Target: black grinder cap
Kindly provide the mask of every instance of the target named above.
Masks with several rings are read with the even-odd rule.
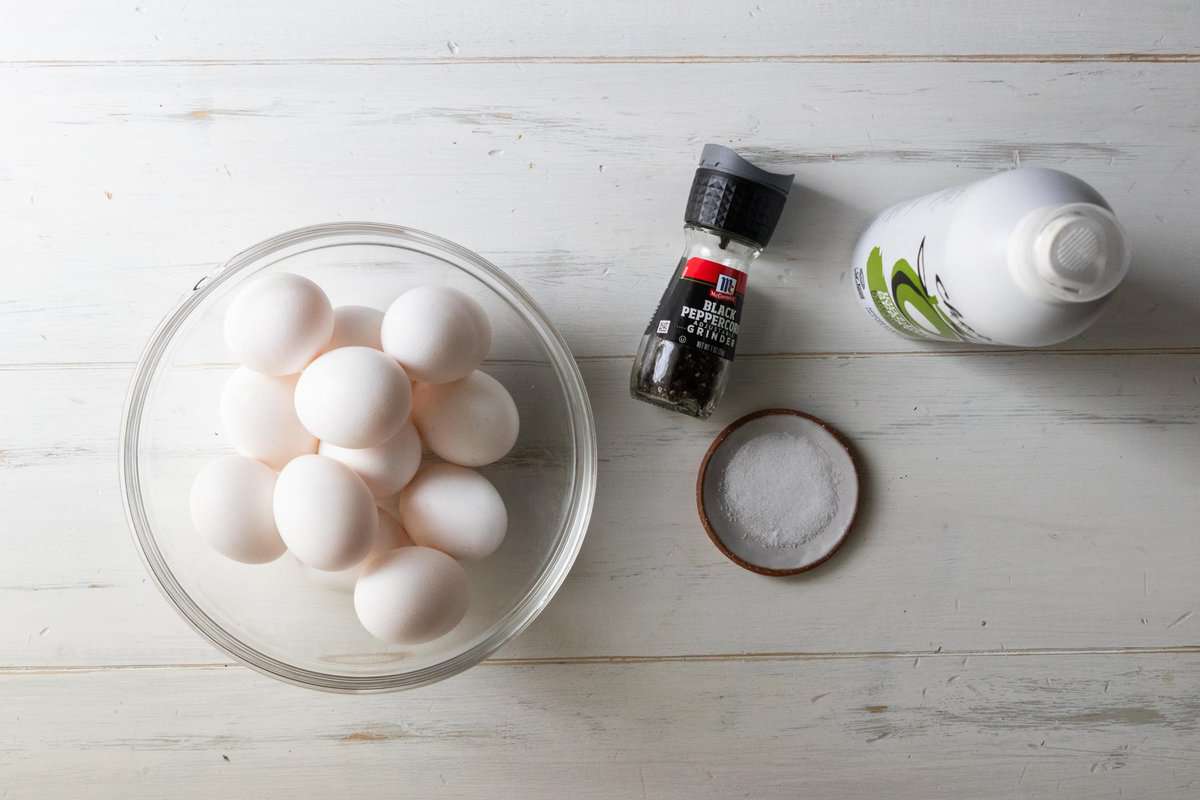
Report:
[[[687,224],[712,228],[739,238],[747,239],[763,248],[767,245],[778,222],[795,176],[770,173],[750,163],[731,149],[717,144],[706,144],[703,148],[699,166],[695,173],[684,216]]]

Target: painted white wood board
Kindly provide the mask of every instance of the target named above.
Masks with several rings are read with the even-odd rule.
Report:
[[[0,350],[0,797],[303,795],[314,793],[681,797],[1192,797],[1200,783],[1196,742],[1196,596],[1200,394],[1200,239],[1196,143],[1200,135],[1200,7],[1191,2],[736,2],[564,4],[431,2],[93,3],[55,0],[0,10],[0,218],[4,218]],[[575,572],[540,621],[489,664],[421,693],[356,699],[303,693],[223,662],[159,597],[137,559],[120,510],[115,464],[118,413],[130,367],[155,322],[195,280],[238,249],[297,224],[356,218],[411,223],[467,244],[512,272],[548,310],[579,355],[597,409],[603,461],[594,525]],[[1020,164],[1058,165],[1091,180],[1110,199],[1135,240],[1135,272],[1104,321],[1062,353],[934,354],[873,328],[853,305],[845,264],[856,231],[889,202]],[[623,392],[629,353],[677,255],[681,206],[698,149],[708,139],[735,145],[769,166],[794,169],[802,186],[766,259],[756,267],[738,385],[714,421],[702,425],[629,402]],[[692,517],[692,468],[720,423],[767,403],[799,406],[829,418],[858,442],[876,498],[849,548],[811,577],[782,583],[741,573],[709,546]]]
[[[139,0],[100,4],[81,0],[51,0],[46,3],[14,5],[0,29],[0,53],[5,61],[253,61],[277,59],[412,60],[464,61],[501,58],[610,59],[660,57],[706,58],[853,55],[1056,55],[1200,53],[1200,14],[1193,3],[1177,0],[1131,3],[1120,0],[1015,0],[1006,3],[942,0],[914,3],[828,2],[824,0],[694,0],[685,4],[619,0],[602,3],[556,3],[543,0],[403,2],[376,0],[348,4],[325,0],[300,3],[278,0],[250,3],[223,0],[186,4]]]
[[[1135,271],[1099,325],[1067,346],[1074,348],[1175,348],[1200,346],[1200,158],[1200,84],[1191,65],[937,64],[750,64],[744,65],[482,65],[450,70],[433,66],[292,66],[196,68],[1,68],[0,102],[21,110],[21,124],[0,127],[0,209],[8,227],[0,363],[133,362],[154,324],[197,279],[232,254],[279,231],[322,220],[375,219],[430,230],[470,246],[509,271],[547,308],[578,356],[631,354],[679,253],[682,209],[699,148],[708,140],[730,143],[773,166],[797,171],[799,182],[772,246],[753,271],[741,353],[904,351],[919,347],[867,322],[848,279],[850,248],[872,213],[906,197],[983,176],[1019,163],[1067,168],[1093,182],[1108,197],[1133,237]],[[736,99],[714,105],[714,92]]]
[[[1185,646],[1197,642],[1195,579],[1200,560],[1194,520],[1200,519],[1200,358],[1194,355],[997,354],[743,359],[737,362],[734,384],[716,418],[703,423],[634,402],[627,396],[627,358],[590,359],[582,364],[598,421],[601,470],[596,508],[584,550],[565,586],[535,626],[504,652],[519,657],[666,656],[739,652],[924,651]],[[5,476],[0,492],[9,525],[0,576],[0,663],[27,665],[141,664],[224,660],[176,618],[145,577],[119,507],[114,459],[126,369],[83,368],[0,371],[0,395],[21,401],[22,426],[9,426],[0,439]],[[825,418],[849,435],[864,466],[866,493],[860,523],[845,550],[823,568],[796,580],[768,579],[745,572],[724,559],[699,527],[694,502],[695,468],[719,427],[745,412],[771,406],[799,407]],[[182,440],[203,439],[215,413],[202,407],[179,421]],[[197,369],[196,402],[217,396],[225,368]]]
[[[1056,797],[1178,799],[1194,796],[1200,780],[1195,687],[1200,680],[1196,656],[1175,654],[1120,656],[1088,654],[1068,656],[776,659],[540,665],[491,664],[417,693],[357,697],[317,694],[273,683],[241,667],[0,674],[0,704],[7,718],[0,732],[0,774],[11,799],[89,795],[154,798],[369,796],[659,798],[797,797],[971,799]]]

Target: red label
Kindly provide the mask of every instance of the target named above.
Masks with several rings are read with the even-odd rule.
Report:
[[[734,267],[701,258],[691,258],[686,263],[682,277],[709,284],[712,288],[711,295],[720,299],[732,299],[736,295],[741,296],[745,294],[747,283],[747,273]]]
[[[646,334],[681,347],[729,360],[734,358],[747,277],[742,269],[701,258],[686,259],[673,277],[646,329]]]

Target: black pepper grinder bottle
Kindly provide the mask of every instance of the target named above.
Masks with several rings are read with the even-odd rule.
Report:
[[[703,149],[685,210],[685,250],[638,347],[631,375],[630,390],[634,398],[701,418],[710,417],[725,390],[734,357],[749,267],[767,245],[784,207],[794,176],[771,173],[754,166],[727,147],[708,143]]]

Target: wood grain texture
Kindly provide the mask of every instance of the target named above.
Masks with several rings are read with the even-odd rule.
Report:
[[[760,798],[937,798],[1130,797],[1169,800],[1193,796],[1200,780],[1196,725],[1200,659],[1193,655],[980,657],[748,661],[553,666],[486,665],[435,687],[399,695],[349,697],[302,693],[239,668],[140,670],[0,675],[0,704],[8,717],[0,733],[0,773],[9,799],[65,797],[118,787],[122,798],[207,798],[218,792],[267,798],[304,796],[529,797]]]
[[[597,797],[1186,798],[1200,790],[1196,721],[1200,666],[1195,576],[1200,565],[1200,227],[1200,5],[1178,1],[840,3],[739,0],[597,4],[426,2],[46,2],[0,11],[0,215],[5,220],[0,347],[0,798],[299,796]],[[152,328],[178,297],[234,251],[288,228],[341,219],[374,219],[422,227],[468,245],[506,269],[543,304],[580,358],[600,426],[601,480],[591,532],[571,578],[534,627],[476,670],[416,693],[358,698],[302,693],[227,663],[168,608],[137,559],[120,507],[114,452],[121,404],[131,367]],[[846,263],[855,237],[872,214],[899,200],[1019,164],[1062,167],[1094,183],[1111,201],[1135,242],[1135,270],[1100,325],[1056,352],[959,352],[920,348],[874,327],[855,305]],[[765,165],[797,172],[799,185],[767,258],[755,267],[735,386],[716,419],[700,424],[628,400],[627,361],[678,252],[681,209],[694,162],[704,141],[729,143]],[[795,406],[825,417],[851,437],[866,468],[867,507],[848,547],[820,571],[790,582],[755,577],[726,562],[703,536],[692,510],[693,471],[712,434],[737,415],[767,405]],[[197,386],[222,375],[197,366]]]
[[[502,58],[623,59],[669,56],[690,58],[828,55],[967,54],[1200,54],[1200,15],[1192,2],[1165,0],[1133,4],[1116,0],[1068,0],[1052,3],[1023,0],[1000,4],[979,0],[906,3],[734,0],[696,0],[685,5],[622,0],[599,4],[560,4],[534,0],[494,3],[448,0],[427,3],[374,0],[347,5],[327,0],[299,3],[276,0],[246,4],[227,0],[183,5],[139,0],[104,6],[82,0],[56,0],[13,8],[0,32],[0,52],[6,61],[86,60],[100,63],[131,60],[251,61],[297,59],[453,61]]]
[[[1018,163],[1067,168],[1092,182],[1108,197],[1131,234],[1136,259],[1132,275],[1100,323],[1069,348],[1194,348],[1200,346],[1200,158],[1200,82],[1189,65],[753,65],[403,67],[3,69],[0,102],[22,110],[21,125],[1,126],[0,209],[9,227],[0,363],[132,362],[161,314],[214,265],[252,243],[301,224],[349,219],[392,221],[436,232],[470,246],[509,271],[545,306],[579,356],[631,354],[681,248],[681,211],[699,149],[706,140],[731,143],[765,164],[797,172],[799,183],[767,256],[754,267],[741,353],[904,351],[919,347],[868,322],[848,280],[850,248],[872,214],[905,197],[982,177]],[[738,98],[726,111],[717,95]]]
[[[599,425],[601,469],[597,505],[585,547],[566,585],[536,625],[502,653],[509,657],[665,656],[751,652],[996,651],[1029,648],[1177,647],[1196,643],[1200,615],[1193,589],[1200,556],[1193,522],[1200,517],[1200,357],[1192,355],[999,355],[754,358],[738,360],[733,386],[717,417],[705,424],[637,403],[627,397],[628,359],[594,359],[582,364]],[[5,431],[0,443],[5,472],[0,494],[10,525],[0,577],[0,663],[23,665],[142,664],[223,660],[171,613],[147,579],[131,544],[118,501],[114,464],[116,423],[127,375],[124,369],[83,368],[0,372],[0,394],[29,399],[22,426]],[[828,566],[796,580],[767,579],[744,572],[724,559],[703,534],[694,509],[695,470],[708,443],[722,425],[745,412],[768,406],[799,407],[831,421],[852,439],[865,468],[866,504],[851,542]],[[180,418],[180,441],[200,440],[212,414]],[[199,370],[196,397],[216,396],[225,370]]]

